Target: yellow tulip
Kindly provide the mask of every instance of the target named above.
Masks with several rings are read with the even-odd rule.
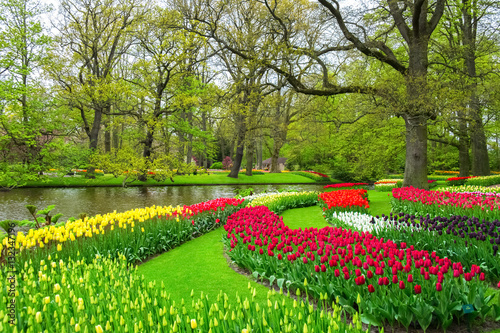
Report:
[[[101,325],[97,325],[96,327],[95,325],[96,333],[103,333],[103,327],[102,329]]]
[[[197,328],[197,324],[196,319],[191,319],[190,324],[191,324],[191,328],[193,329],[196,329]]]

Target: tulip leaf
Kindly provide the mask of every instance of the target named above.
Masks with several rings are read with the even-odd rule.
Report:
[[[374,326],[381,326],[381,322],[372,314],[368,313],[362,313],[361,315],[361,319],[364,324],[366,324]]]
[[[283,284],[285,280],[284,278],[280,278],[275,281],[277,281],[277,285],[279,288],[283,288]]]
[[[272,288],[274,282],[276,279],[277,278],[273,275],[272,274],[269,278],[269,283]]]

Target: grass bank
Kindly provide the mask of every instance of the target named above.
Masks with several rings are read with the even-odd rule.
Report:
[[[229,185],[233,184],[237,185],[268,184],[316,184],[314,180],[303,176],[290,173],[269,174],[271,173],[251,175],[239,174],[238,179],[227,177],[227,174],[219,174],[187,175],[179,175],[174,177],[174,181],[168,180],[160,182],[151,179],[144,182],[137,181],[127,184],[127,186],[160,186],[199,185]],[[111,175],[106,174],[95,179],[87,179],[80,176],[58,177],[48,177],[45,179],[37,181],[29,181],[22,187],[117,187],[121,187],[124,177],[118,177],[116,178]],[[332,179],[332,183],[339,182]],[[0,183],[0,187],[4,184]]]

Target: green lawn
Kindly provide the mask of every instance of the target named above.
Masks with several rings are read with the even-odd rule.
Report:
[[[390,202],[392,196],[391,192],[380,192],[373,190],[368,190],[369,207],[369,213],[374,216],[384,214],[388,215],[391,211],[391,207]]]
[[[212,299],[221,291],[227,294],[230,298],[234,298],[236,293],[241,297],[251,299],[251,294],[248,288],[248,283],[257,290],[255,301],[262,303],[267,302],[267,296],[268,288],[253,281],[230,268],[226,259],[223,254],[223,245],[221,241],[224,231],[223,227],[186,243],[143,264],[138,267],[139,274],[143,274],[148,282],[155,280],[159,283],[163,281],[173,300],[179,302],[183,299],[187,301],[187,306],[191,307],[190,295],[192,289],[198,297],[202,291]]]
[[[306,177],[290,173],[268,174],[259,174],[252,176],[248,176],[240,173],[238,179],[230,178],[226,174],[180,175],[174,177],[174,182],[169,180],[162,182],[158,182],[154,180],[149,180],[145,182],[135,181],[127,186],[153,186],[176,185],[195,185],[218,184],[265,184],[310,183],[314,185],[315,181]],[[43,180],[37,181],[29,181],[24,187],[80,187],[103,186],[122,186],[123,177],[116,178],[111,175],[98,176],[96,179],[87,179],[83,177],[49,177]],[[335,179],[331,182],[337,182]]]

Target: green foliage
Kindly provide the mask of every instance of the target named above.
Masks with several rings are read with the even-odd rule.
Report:
[[[37,166],[23,164],[21,163],[9,164],[11,163],[0,163],[0,188],[6,189],[10,189],[26,185],[28,181],[35,181],[40,180],[46,178],[38,174],[38,170]]]
[[[223,169],[223,165],[222,162],[217,162],[213,163],[210,167],[210,169]]]
[[[243,189],[237,189],[235,190],[236,194],[235,198],[239,198],[238,199],[254,194],[254,189],[250,187],[251,188]]]

